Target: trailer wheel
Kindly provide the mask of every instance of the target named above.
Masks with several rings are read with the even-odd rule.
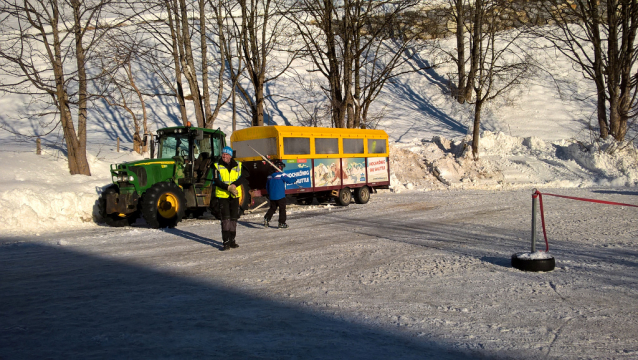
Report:
[[[98,210],[100,215],[104,220],[107,225],[113,227],[121,227],[133,225],[139,216],[139,214],[137,211],[127,215],[118,213],[106,214],[106,196],[115,193],[119,194],[119,188],[114,184],[109,186],[103,191],[98,200]]]
[[[349,188],[345,187],[346,188],[342,188],[339,192],[339,195],[337,199],[338,204],[342,206],[348,206],[350,203],[352,198],[352,194]]]
[[[363,186],[361,187],[356,189],[354,195],[355,202],[358,204],[365,204],[369,201],[370,197],[370,191],[368,187],[367,186]]]
[[[542,259],[537,259],[519,258],[519,254],[513,254],[511,260],[512,267],[523,271],[542,272],[550,271],[554,270],[555,266],[555,260],[553,257]]]
[[[142,199],[142,214],[147,223],[153,228],[163,228],[168,227],[173,228],[181,221],[185,214],[186,206],[186,199],[182,191],[175,183],[169,182],[160,182],[152,186],[144,195]]]

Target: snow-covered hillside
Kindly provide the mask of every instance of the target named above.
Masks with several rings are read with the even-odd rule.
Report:
[[[592,84],[575,71],[567,60],[554,53],[536,52],[537,62],[546,64],[548,70],[487,106],[483,115],[479,162],[471,160],[469,148],[472,108],[470,104],[459,104],[452,99],[444,85],[453,69],[451,65],[442,65],[430,70],[406,74],[389,83],[373,108],[373,114],[385,114],[377,125],[391,137],[391,169],[392,191],[422,191],[442,189],[508,189],[526,187],[636,186],[638,182],[638,156],[632,143],[611,153],[610,143],[595,143],[588,127],[595,109],[593,103],[581,101],[593,92]],[[0,102],[5,112],[0,119],[6,131],[0,131],[0,167],[0,207],[11,210],[0,213],[0,234],[58,230],[96,226],[100,220],[97,214],[96,202],[101,189],[110,183],[109,164],[142,158],[131,150],[132,135],[128,118],[124,114],[104,108],[93,109],[88,123],[88,152],[92,177],[68,175],[63,141],[59,129],[43,137],[43,156],[35,155],[35,139],[14,134],[35,134],[39,124],[17,121],[28,109],[29,103],[27,97],[3,95]],[[300,125],[301,111],[297,104],[284,99],[305,96],[295,79],[284,77],[268,87],[267,121],[268,125]],[[167,103],[165,98],[148,98],[150,131],[179,123],[175,104]],[[230,107],[225,107],[214,124],[230,135],[232,126]],[[305,74],[306,79],[316,75],[305,72],[307,64],[297,63],[297,72]],[[239,129],[250,125],[245,115],[238,125]],[[115,152],[118,137],[122,143],[122,152]]]

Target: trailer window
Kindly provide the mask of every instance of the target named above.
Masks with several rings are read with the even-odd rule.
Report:
[[[282,140],[284,140],[284,155],[310,155],[310,138],[292,137],[286,137]]]
[[[368,139],[368,153],[373,154],[382,154],[386,153],[386,140],[384,139]]]
[[[315,154],[339,154],[338,142],[338,138],[315,138]]]
[[[344,138],[343,141],[343,153],[346,154],[363,154],[364,152],[364,144],[363,139],[350,139]]]
[[[270,138],[266,138],[233,142],[233,150],[236,150],[236,158],[246,158],[259,156],[258,151],[261,155],[268,156],[276,156],[277,154],[276,138],[272,137]]]

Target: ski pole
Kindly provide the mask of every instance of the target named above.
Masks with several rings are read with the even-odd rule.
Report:
[[[252,146],[248,145],[248,147],[249,147],[259,155],[263,160],[267,162],[278,172],[279,172],[282,170],[274,164],[266,157],[260,153],[255,149]],[[293,184],[297,186],[297,187],[302,188],[304,188],[295,183]]]

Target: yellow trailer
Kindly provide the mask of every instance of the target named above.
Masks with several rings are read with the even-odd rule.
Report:
[[[353,197],[355,202],[363,204],[369,202],[370,194],[380,188],[388,188],[390,183],[389,154],[388,134],[382,130],[281,126],[260,126],[237,130],[231,136],[231,146],[236,152],[237,160],[242,161],[250,172],[249,183],[253,197],[266,195],[265,185],[266,179],[272,168],[259,154],[263,155],[272,161],[281,161],[285,164],[284,173],[296,180],[295,184],[286,184],[286,193],[296,197],[299,203],[310,204],[315,196],[320,203],[335,197],[338,204],[347,206]]]

